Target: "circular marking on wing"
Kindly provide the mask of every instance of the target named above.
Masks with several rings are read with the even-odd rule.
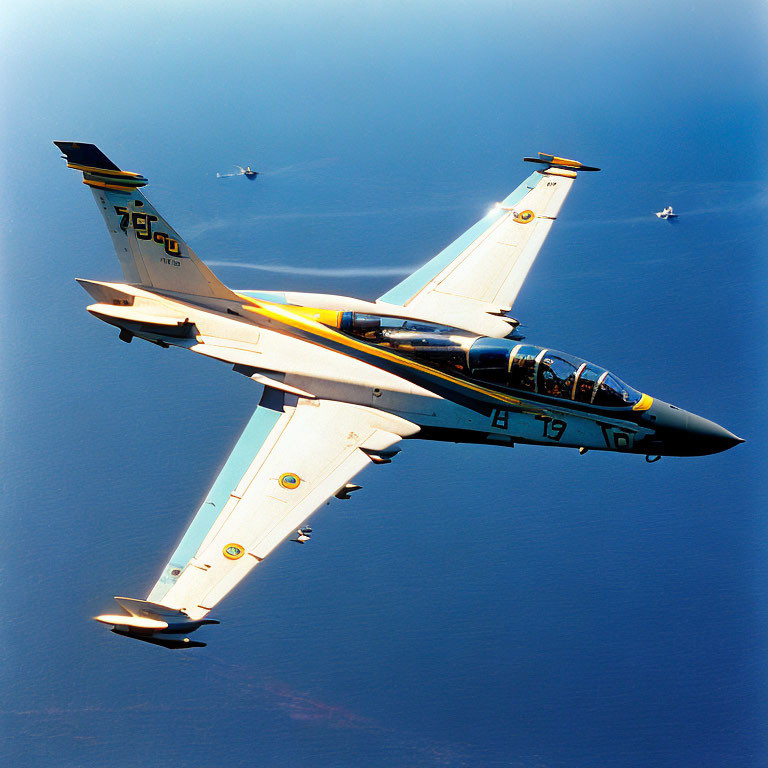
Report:
[[[242,557],[245,553],[245,549],[242,545],[235,543],[229,543],[223,548],[222,552],[225,557],[231,560],[236,560]]]
[[[285,473],[280,476],[278,483],[284,488],[291,490],[296,489],[300,483],[300,478],[296,474],[292,473]]]
[[[173,577],[179,577],[181,573],[181,569],[175,568],[170,571],[170,575]]]
[[[533,220],[535,217],[534,213],[530,210],[524,210],[518,214],[514,217],[514,221],[520,223],[526,224]]]

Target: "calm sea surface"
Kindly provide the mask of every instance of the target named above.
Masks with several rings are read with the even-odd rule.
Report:
[[[86,7],[44,18],[17,9],[9,18],[2,229],[3,535],[0,544],[0,736],[6,766],[307,766],[754,767],[766,765],[766,359],[764,99],[755,26],[705,9],[693,20],[684,12],[627,11],[634,23],[578,18],[563,6],[558,30],[544,36],[545,14],[492,6],[471,14],[443,5],[388,11],[247,10],[125,13],[103,8],[87,10],[91,44],[75,31]],[[214,612],[223,624],[199,631],[208,648],[177,653],[116,637],[89,619],[114,610],[111,595],[145,596],[255,406],[261,389],[220,363],[138,342],[128,345],[84,311],[89,299],[73,278],[121,279],[117,260],[90,194],[59,158],[52,139],[95,141],[120,166],[149,176],[148,197],[232,288],[295,289],[375,298],[471,225],[529,173],[520,157],[546,149],[605,168],[578,181],[514,308],[528,338],[604,364],[639,389],[712,419],[748,440],[725,455],[645,463],[641,458],[520,446],[510,449],[409,441],[393,464],[364,471],[361,493],[316,512],[311,546],[283,545]],[[272,170],[256,181],[214,178],[236,163]],[[682,214],[673,225],[651,215],[668,203]],[[717,51],[717,61],[697,58],[703,48]],[[669,74],[676,88],[656,88]]]

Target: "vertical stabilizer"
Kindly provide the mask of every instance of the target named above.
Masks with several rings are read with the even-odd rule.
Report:
[[[89,186],[106,223],[127,282],[153,288],[222,299],[236,299],[235,295],[211,272],[139,190],[148,183],[147,178],[135,173],[121,170],[93,144],[55,141],[56,145],[63,153],[69,167],[83,172],[83,183]]]

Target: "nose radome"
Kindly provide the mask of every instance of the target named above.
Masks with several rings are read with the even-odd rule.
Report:
[[[718,424],[714,422],[659,400],[655,399],[646,415],[656,431],[656,438],[661,441],[670,455],[690,456],[705,455],[721,452],[745,441]]]
[[[711,454],[726,450],[745,441],[718,424],[692,413],[688,413],[688,431],[691,435],[694,448],[702,448],[701,454]]]

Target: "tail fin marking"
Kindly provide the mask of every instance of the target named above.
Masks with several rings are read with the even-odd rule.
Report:
[[[68,166],[83,173],[83,182],[90,187],[96,202],[104,218],[127,282],[164,290],[223,299],[236,300],[236,296],[217,278],[138,189],[148,183],[146,178],[136,173],[121,170],[94,145],[74,142],[54,142],[64,153]]]

